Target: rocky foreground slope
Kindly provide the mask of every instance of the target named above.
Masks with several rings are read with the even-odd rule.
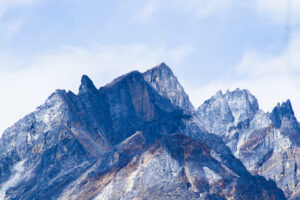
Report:
[[[144,73],[134,71],[116,79],[98,90],[87,76],[83,76],[78,95],[62,90],[58,90],[50,96],[44,104],[6,130],[0,140],[0,199],[149,199],[285,199],[283,189],[288,198],[297,194],[297,190],[288,191],[282,183],[293,175],[290,169],[297,173],[292,162],[297,160],[297,151],[290,151],[286,149],[297,148],[298,123],[291,113],[287,114],[284,105],[279,105],[273,114],[265,114],[258,110],[258,106],[254,97],[247,97],[245,105],[243,95],[237,95],[237,100],[226,99],[222,93],[219,100],[208,102],[195,111],[188,97],[172,72],[164,63]],[[278,159],[281,154],[286,156],[283,165],[274,167]],[[276,138],[283,138],[287,148]],[[283,176],[279,169],[284,168]],[[262,163],[257,166],[257,161]],[[269,122],[270,126],[265,127]]]

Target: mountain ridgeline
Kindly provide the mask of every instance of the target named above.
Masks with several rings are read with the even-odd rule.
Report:
[[[143,73],[136,71],[128,73],[97,89],[87,75],[83,75],[78,94],[62,90],[58,90],[51,95],[44,104],[6,130],[0,140],[0,200],[5,199],[31,200],[54,199],[68,200],[87,199],[103,200],[120,199],[126,200],[143,199],[255,199],[300,199],[300,175],[298,167],[300,163],[300,125],[295,117],[290,101],[277,105],[271,113],[266,113],[261,110],[255,97],[247,90],[228,91],[224,94],[220,91],[197,109],[194,108],[183,88],[169,67],[163,63]]]

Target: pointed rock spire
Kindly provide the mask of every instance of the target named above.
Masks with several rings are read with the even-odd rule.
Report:
[[[271,114],[271,119],[275,128],[280,128],[282,126],[282,122],[283,118],[286,118],[291,120],[296,121],[294,114],[294,113],[290,100],[288,99],[287,101],[280,104],[279,102],[276,107],[273,110]]]
[[[83,75],[81,79],[81,84],[79,90],[79,95],[82,94],[94,92],[98,91],[97,90],[92,81],[87,75]]]

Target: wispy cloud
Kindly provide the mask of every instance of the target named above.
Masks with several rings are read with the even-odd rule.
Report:
[[[258,14],[265,17],[269,18],[272,22],[279,24],[289,24],[293,25],[298,24],[300,23],[300,1],[298,0],[255,0],[255,3],[253,4],[252,5]]]
[[[218,14],[222,14],[224,10],[228,9],[229,7],[233,5],[234,1],[235,0],[221,0],[223,1],[217,0],[189,0],[185,1],[179,0],[173,0],[172,3],[175,8],[180,9],[188,13],[192,13],[195,17],[199,19],[208,17],[214,15]]]
[[[209,17],[213,15],[217,15],[221,14],[225,10],[229,8],[234,2],[234,0],[221,0],[223,1],[217,0],[184,0],[186,1],[178,0],[167,0],[163,1],[157,0],[147,0],[145,4],[135,12],[134,13],[134,18],[140,21],[144,21],[149,19],[158,14],[163,13],[167,11],[176,12],[181,12],[186,13],[197,19],[203,19]]]
[[[10,38],[12,37],[20,30],[24,23],[24,19],[20,18],[21,19],[14,19],[3,23],[1,27],[0,25],[1,34],[6,38]]]
[[[224,11],[231,9],[237,6],[244,9],[246,8],[250,9],[255,12],[258,16],[263,17],[271,21],[276,24],[300,24],[300,0],[246,0],[242,1],[236,0],[187,0],[184,1],[180,0],[167,0],[163,1],[155,0],[147,0],[145,4],[134,13],[136,18],[140,20],[146,20],[156,15],[166,11],[170,11],[183,12],[197,19],[204,19],[211,16],[222,16],[224,13]]]
[[[4,15],[9,9],[17,7],[29,6],[39,1],[40,0],[0,0],[0,17]]]
[[[15,16],[7,18],[4,21],[3,16],[11,10],[15,8],[21,8],[30,6],[36,3],[41,0],[0,0],[0,36],[4,38],[6,39],[4,40],[10,39],[21,29],[23,25],[25,20],[24,20],[23,16]]]

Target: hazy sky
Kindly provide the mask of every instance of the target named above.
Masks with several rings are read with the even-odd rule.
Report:
[[[225,92],[228,89],[247,88],[257,97],[262,110],[269,111],[279,102],[291,99],[296,115],[300,117],[300,0],[153,0],[118,0],[112,1],[96,0],[0,0],[0,132],[42,104],[50,94],[58,88],[77,92],[82,74],[89,74],[98,88],[121,74],[136,69],[143,71],[164,61],[171,67],[186,90],[196,108],[204,101],[221,89]]]

